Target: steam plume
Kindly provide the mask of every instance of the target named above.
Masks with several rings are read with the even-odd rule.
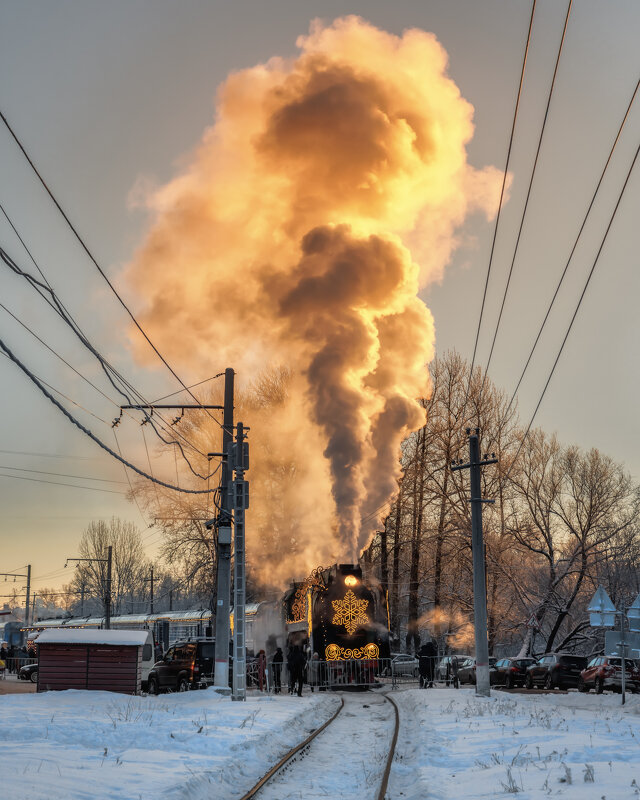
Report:
[[[128,278],[144,299],[142,322],[170,360],[200,377],[209,370],[232,365],[243,379],[254,379],[266,366],[291,370],[286,395],[268,422],[252,426],[252,479],[259,489],[277,460],[295,459],[295,479],[282,489],[281,504],[296,507],[295,531],[308,567],[330,558],[356,558],[377,521],[373,512],[392,495],[396,474],[400,440],[425,421],[418,399],[429,394],[426,366],[434,352],[434,320],[417,292],[430,281],[439,279],[456,243],[455,231],[472,209],[487,209],[499,181],[494,169],[475,171],[467,164],[465,146],[472,135],[472,109],[446,74],[447,55],[432,34],[410,29],[397,38],[355,17],[345,17],[328,26],[314,21],[308,35],[298,38],[299,56],[290,60],[278,59],[231,75],[218,91],[217,116],[184,172],[146,199],[155,216],[148,236],[128,269]],[[254,490],[251,502],[257,507],[253,536],[269,536],[274,513]],[[257,456],[255,447],[269,453],[269,468]]]

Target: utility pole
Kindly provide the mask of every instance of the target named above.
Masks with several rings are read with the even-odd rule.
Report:
[[[84,615],[84,610],[85,588],[85,582],[83,581],[81,582],[80,597],[81,606],[80,611],[80,616],[83,617]]]
[[[470,469],[472,533],[475,644],[476,654],[476,695],[489,697],[490,691],[487,620],[486,585],[484,547],[482,524],[482,504],[495,502],[491,500],[486,500],[481,498],[481,466],[498,463],[493,453],[491,458],[486,456],[480,461],[479,442],[479,427],[473,433],[469,427],[466,432],[469,438],[469,462],[464,464],[460,461],[451,463],[452,471]]]
[[[234,530],[234,647],[232,699],[236,701],[246,701],[246,655],[245,632],[246,576],[245,539],[245,511],[249,506],[248,482],[244,480],[244,470],[249,469],[249,446],[245,439],[245,429],[241,421],[236,427],[236,441],[232,450],[235,475],[233,486]]]
[[[105,592],[105,628],[109,631],[111,624],[111,601],[112,579],[112,547],[110,544],[107,549],[108,550],[107,557],[107,572]]]
[[[103,588],[105,592],[103,599],[105,610],[105,629],[110,629],[111,613],[111,598],[112,576],[112,545],[107,546],[107,558],[67,558],[64,567],[67,567],[69,562],[84,562],[107,563],[107,569],[106,580]],[[84,601],[84,594],[85,584],[81,583],[81,592],[82,604]]]
[[[209,457],[218,456],[222,458],[221,480],[220,484],[221,500],[220,512],[217,520],[210,520],[204,524],[209,530],[217,525],[218,533],[216,577],[217,592],[215,609],[216,623],[216,644],[215,685],[228,688],[230,588],[231,524],[230,504],[228,493],[231,482],[231,473],[228,462],[228,453],[233,440],[233,432],[234,372],[232,368],[226,368],[225,374],[224,405],[192,404],[169,405],[159,404],[122,405],[121,411],[127,409],[150,410],[158,409],[165,410],[187,409],[198,410],[214,409],[223,411],[223,432],[222,453],[210,453]]]
[[[27,577],[26,596],[25,619],[25,625],[29,625],[30,619],[30,597],[31,575],[31,565],[27,565]]]
[[[215,661],[214,684],[219,687],[227,687],[229,682],[229,639],[230,605],[231,551],[231,503],[230,492],[232,480],[232,461],[230,454],[233,442],[233,425],[234,371],[229,368],[225,370],[225,382],[223,420],[222,462],[220,492],[220,509],[218,519],[218,541],[217,545],[215,627]]]
[[[155,567],[151,566],[150,571],[150,577],[144,580],[145,583],[150,583],[150,614],[154,614],[154,568]]]

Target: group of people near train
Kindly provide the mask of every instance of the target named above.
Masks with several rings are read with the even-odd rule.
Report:
[[[288,693],[301,696],[304,683],[309,685],[313,692],[317,686],[322,692],[325,688],[322,670],[324,666],[320,661],[318,653],[314,653],[310,658],[301,646],[295,645],[288,649],[286,659],[288,678]],[[278,647],[271,661],[274,694],[279,694],[282,690],[282,672],[285,662],[285,658],[282,648]]]
[[[0,671],[7,671],[11,673],[18,672],[23,663],[30,657],[26,648],[17,646],[12,644],[7,646],[4,641],[0,647]]]

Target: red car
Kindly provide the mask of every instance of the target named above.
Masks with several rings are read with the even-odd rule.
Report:
[[[605,688],[621,691],[622,681],[622,661],[620,657],[610,656],[600,656],[592,659],[581,673],[578,684],[579,691],[587,692],[592,688],[598,693],[602,693]],[[625,658],[625,679],[626,689],[635,693],[640,691],[640,671],[634,661]]]

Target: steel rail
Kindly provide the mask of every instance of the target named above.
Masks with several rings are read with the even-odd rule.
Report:
[[[265,785],[273,777],[299,752],[303,749],[335,720],[344,707],[344,698],[341,698],[341,703],[336,712],[324,723],[302,742],[293,748],[273,767],[245,794],[238,800],[252,800]],[[385,800],[391,768],[394,757],[399,731],[399,712],[398,707],[394,700],[387,695],[383,695],[384,699],[389,701],[394,708],[395,726],[390,748],[380,786],[380,790],[376,796],[376,800]]]
[[[293,748],[273,767],[246,793],[238,800],[252,800],[264,785],[301,750],[306,746],[335,720],[344,707],[344,698],[341,698],[341,702],[336,712],[324,723],[312,733],[301,743],[297,745]]]
[[[377,800],[385,800],[390,772],[395,752],[399,731],[399,710],[395,701],[387,695],[383,695],[385,699],[389,701],[393,705],[395,714],[395,727],[387,760],[381,784],[380,790],[377,796]]]

